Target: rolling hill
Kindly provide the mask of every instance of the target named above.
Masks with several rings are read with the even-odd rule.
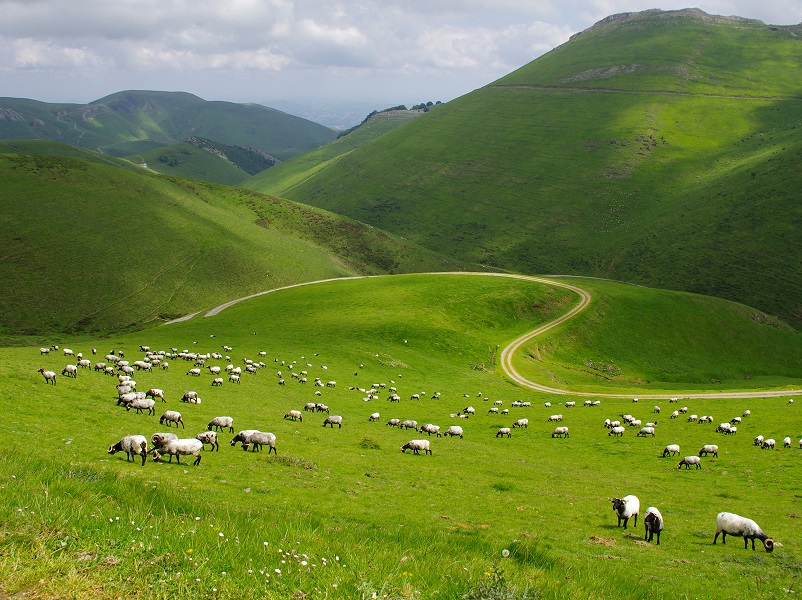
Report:
[[[802,211],[798,189],[802,186],[802,88],[798,76],[802,29],[731,17],[718,17],[693,10],[628,13],[607,18],[556,49],[503,78],[418,118],[352,151],[295,169],[290,163],[253,179],[254,187],[355,218],[463,260],[526,273],[566,273],[604,277],[737,300],[781,317],[796,328],[802,327],[802,271],[798,268]]]

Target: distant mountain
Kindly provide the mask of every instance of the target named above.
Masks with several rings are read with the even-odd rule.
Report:
[[[191,137],[205,138],[224,145],[255,148],[260,152],[283,160],[325,144],[336,137],[336,132],[324,126],[261,105],[206,101],[192,94],[177,92],[127,91],[113,94],[85,105],[73,104],[51,104],[26,99],[0,98],[0,140],[21,139],[38,139],[56,141],[116,156],[126,156],[151,148],[182,143]]]
[[[563,273],[604,277],[722,297],[758,307],[802,329],[802,168],[802,84],[798,73],[802,51],[802,26],[769,26],[759,21],[709,15],[696,9],[621,14],[606,18],[561,46],[503,78],[406,123],[335,158],[318,151],[320,162],[292,168],[313,153],[257,175],[248,185],[349,216],[462,260],[528,273]]]

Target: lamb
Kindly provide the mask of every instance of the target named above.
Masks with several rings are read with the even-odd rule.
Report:
[[[637,527],[637,519],[640,507],[639,499],[633,495],[628,495],[623,498],[615,498],[611,499],[612,507],[618,518],[618,526],[620,527],[623,520],[624,529],[627,529],[628,521],[630,518],[634,517],[634,526]]]
[[[340,429],[342,426],[342,421],[343,417],[338,415],[331,415],[327,416],[323,423],[323,427],[330,425],[332,429],[336,423]]]
[[[445,431],[443,435],[451,437],[456,436],[463,438],[463,430],[461,426],[452,425]],[[802,447],[802,442],[801,445]]]
[[[701,460],[699,456],[685,456],[678,464],[678,469],[681,469],[684,464],[687,470],[690,469],[690,465],[695,465],[697,469],[701,469]]]
[[[230,432],[234,432],[233,423],[233,418],[229,416],[219,416],[212,419],[207,425],[207,430],[223,431],[227,428]]]
[[[147,441],[145,437],[141,435],[128,435],[115,444],[111,445],[108,450],[108,454],[114,454],[117,452],[126,452],[127,461],[131,461],[134,455],[140,455],[142,458],[142,464],[144,467],[147,451]]]
[[[789,437],[785,437],[783,441],[783,447],[786,448],[790,448],[791,446],[791,438]]]
[[[680,446],[677,444],[670,444],[665,447],[663,452],[662,457],[671,456],[675,454],[679,454],[680,450]]]
[[[608,436],[613,435],[618,437],[622,437],[624,433],[625,429],[623,426],[618,426],[611,428],[612,429],[608,432]]]
[[[421,432],[426,432],[430,436],[435,433],[437,437],[442,437],[442,434],[440,432],[440,426],[428,423],[421,426],[420,429]]]
[[[639,431],[636,435],[636,436],[645,437],[649,435],[650,435],[655,438],[654,427],[644,427],[639,430]]]
[[[513,428],[518,427],[524,428],[528,428],[528,419],[526,418],[521,418],[516,421],[512,426]]]
[[[511,436],[511,428],[507,427],[502,427],[497,431],[496,435],[497,439],[498,437],[502,437],[506,435],[509,439]]]
[[[552,438],[559,437],[559,438],[566,437],[570,437],[567,426],[561,426],[556,428],[555,428],[551,435]]]
[[[77,366],[68,363],[62,371],[62,375],[75,378],[77,377]]]
[[[380,413],[376,412],[374,412],[369,416],[369,420],[370,422],[377,421],[380,419]]]
[[[247,439],[242,442],[242,447],[245,452],[253,444],[252,452],[261,451],[262,446],[266,445],[269,447],[268,454],[271,452],[277,454],[275,445],[276,443],[276,437],[273,433],[256,431],[250,435]]]
[[[171,433],[156,433],[151,436],[151,441],[153,446],[153,450],[157,450],[163,447],[167,442],[178,439],[178,435]]]
[[[51,383],[56,386],[56,373],[52,371],[43,369],[45,368],[41,368],[36,371],[42,373],[45,380],[46,384]]]
[[[297,421],[302,421],[302,415],[301,411],[295,410],[290,410],[289,412],[285,414],[283,418],[285,419],[289,419],[294,421],[299,420]]]
[[[772,438],[767,438],[763,443],[762,449],[772,448],[770,449],[775,449],[776,441]]]
[[[196,435],[196,439],[200,440],[202,444],[210,444],[212,448],[211,452],[212,451],[219,450],[218,436],[216,431],[205,431]]]
[[[147,410],[148,415],[155,415],[155,401],[151,399],[142,399],[138,398],[126,405],[126,411],[130,411],[131,407],[136,410],[137,414],[141,414],[142,410]]]
[[[644,541],[651,542],[655,533],[657,534],[657,540],[656,544],[660,546],[660,533],[664,528],[662,515],[658,509],[654,507],[648,507],[643,520],[646,531]]]
[[[406,449],[412,449],[414,454],[418,455],[420,451],[423,450],[425,454],[432,454],[430,447],[430,441],[425,439],[423,440],[411,440],[406,444],[401,447],[402,453],[405,453]]]
[[[180,462],[180,455],[191,455],[197,457],[193,464],[195,466],[199,465],[201,458],[200,452],[203,448],[203,442],[195,438],[188,438],[184,439],[172,440],[168,442],[159,450],[154,450],[153,455],[153,461],[161,461],[163,454],[170,454],[169,462],[172,462],[172,457],[176,456],[178,465]]]
[[[718,457],[718,446],[714,444],[709,445],[704,445],[700,450],[698,454],[699,457],[703,456],[707,456],[708,454],[712,454],[716,457]]]
[[[150,388],[145,394],[146,397],[150,397],[154,399],[159,398],[162,402],[166,402],[164,395],[164,390],[156,388]]]
[[[176,427],[180,423],[183,429],[185,426],[181,414],[177,411],[169,410],[164,412],[159,421],[159,425],[167,424],[169,428],[170,423],[175,423]]]
[[[744,538],[744,547],[748,550],[748,542],[751,538],[752,544],[752,549],[755,550],[755,538],[759,539],[763,542],[766,552],[772,552],[774,548],[774,544],[773,539],[769,538],[753,520],[732,513],[722,512],[716,516],[716,532],[714,538],[714,544],[715,546],[719,534],[722,534],[722,543],[725,544],[727,534]]]

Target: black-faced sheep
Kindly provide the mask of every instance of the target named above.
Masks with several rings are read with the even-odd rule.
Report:
[[[68,377],[77,378],[77,366],[68,363],[62,371],[61,374]]]
[[[401,447],[401,451],[405,454],[406,449],[412,449],[414,454],[419,454],[421,450],[426,454],[432,454],[430,447],[430,441],[425,439],[423,440],[412,440],[405,444]]]
[[[623,498],[615,498],[611,499],[612,507],[618,518],[618,526],[620,527],[623,521],[624,529],[627,529],[628,520],[634,516],[634,526],[637,527],[637,519],[640,507],[639,499],[633,495],[628,495]]]
[[[247,437],[242,443],[242,447],[245,452],[252,445],[253,447],[251,451],[259,452],[263,446],[267,445],[269,447],[268,454],[271,452],[277,454],[276,447],[276,437],[273,433],[257,431]]]
[[[699,457],[703,456],[707,456],[708,454],[712,454],[716,457],[718,457],[718,446],[714,444],[710,444],[708,445],[704,445],[700,450],[698,454]]]
[[[233,423],[233,418],[229,416],[219,416],[212,419],[207,425],[207,430],[211,431],[213,430],[222,432],[223,430],[227,429],[231,432],[234,432]]]
[[[115,444],[111,445],[108,450],[109,455],[118,452],[126,452],[127,461],[131,461],[133,456],[138,455],[142,456],[142,465],[144,465],[147,453],[147,441],[145,437],[141,435],[128,435]]]
[[[159,425],[165,424],[169,427],[171,423],[174,423],[177,428],[179,422],[184,429],[185,427],[181,414],[177,411],[169,410],[164,412],[159,421]]]
[[[730,535],[744,538],[744,547],[748,550],[748,542],[751,538],[752,544],[752,549],[755,550],[755,540],[756,538],[762,541],[767,552],[772,552],[774,548],[774,543],[753,520],[732,513],[722,512],[717,514],[716,523],[716,532],[714,538],[714,546],[720,533],[722,536],[722,543],[726,544],[726,536]]]
[[[43,369],[45,368],[41,368],[37,371],[43,374],[46,384],[51,383],[56,386],[56,373],[52,371]]]
[[[643,520],[645,526],[646,534],[643,541],[651,542],[655,533],[657,536],[657,540],[656,544],[660,546],[660,536],[661,532],[664,528],[663,518],[659,510],[654,507],[648,507]]]
[[[126,405],[126,411],[130,411],[132,408],[135,409],[137,414],[141,414],[143,410],[147,411],[148,415],[155,415],[155,401],[151,399],[138,398]]]
[[[670,444],[665,447],[662,455],[663,457],[670,456],[674,455],[674,454],[678,455],[680,452],[680,446],[677,444]]]
[[[511,428],[507,427],[502,427],[497,431],[496,436],[497,438],[505,436],[509,438],[511,437]]]
[[[561,426],[556,428],[555,428],[551,435],[552,438],[557,438],[570,437],[567,426]]]
[[[199,465],[201,458],[200,452],[203,448],[203,444],[199,439],[193,438],[184,439],[172,440],[168,442],[159,450],[154,450],[153,455],[153,460],[158,461],[162,460],[162,456],[168,454],[170,457],[169,462],[172,462],[172,457],[176,456],[178,465],[180,462],[180,455],[191,455],[197,457],[193,464],[195,466]]]
[[[146,397],[150,397],[154,399],[159,398],[162,402],[166,402],[164,395],[164,390],[156,388],[152,388],[145,392]]]
[[[459,426],[452,425],[445,431],[443,435],[451,437],[456,436],[463,438],[463,428]]]
[[[678,464],[678,469],[681,469],[683,465],[686,467],[686,470],[690,469],[690,465],[695,465],[697,469],[701,469],[701,460],[699,456],[685,456]]]
[[[369,420],[370,422],[377,421],[380,419],[380,413],[376,412],[374,412],[369,416]]]
[[[420,426],[420,431],[426,433],[430,436],[435,433],[437,437],[442,437],[442,434],[440,432],[440,426],[428,423]]]
[[[212,448],[211,451],[219,450],[218,436],[216,431],[205,431],[196,435],[196,439],[200,440],[202,444],[210,444]]]
[[[342,423],[343,417],[338,415],[331,415],[326,417],[323,423],[323,427],[330,425],[332,429],[335,424],[340,428],[342,427]]]

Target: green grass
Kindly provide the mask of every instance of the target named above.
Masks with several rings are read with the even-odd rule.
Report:
[[[506,597],[501,592],[528,589],[543,598],[631,598],[787,597],[785,589],[798,589],[801,564],[798,531],[800,509],[799,404],[789,405],[785,399],[687,400],[691,412],[714,415],[719,422],[752,409],[736,437],[713,434],[713,427],[666,418],[666,402],[656,438],[609,438],[601,423],[626,411],[651,420],[651,405],[605,399],[599,408],[560,408],[561,399],[519,389],[495,372],[495,348],[562,313],[576,298],[562,289],[501,277],[408,275],[327,283],[281,291],[233,306],[214,317],[103,339],[52,339],[77,351],[121,349],[134,360],[139,345],[215,352],[228,343],[235,364],[264,350],[266,367],[236,385],[211,388],[208,372],[198,379],[184,375],[190,364],[172,359],[169,370],[138,374],[139,389],[165,388],[168,403],[156,406],[181,410],[191,436],[217,414],[233,415],[236,429],[252,427],[277,433],[278,456],[246,453],[225,444],[231,435],[223,433],[220,453],[204,452],[200,466],[129,462],[104,450],[124,434],[160,431],[155,419],[117,408],[112,379],[89,371],[47,387],[35,368],[61,369],[66,359],[55,352],[42,357],[34,347],[0,349],[0,408],[5,416],[5,440],[0,455],[1,593],[12,596],[96,598],[196,596],[233,599],[246,593],[263,597],[408,598]],[[656,313],[685,315],[682,327],[711,318],[706,307],[688,295],[662,292],[653,313],[625,308],[636,288],[574,280],[594,288],[594,321],[556,333],[580,351],[589,326],[599,329],[597,352],[605,356],[650,329]],[[627,532],[617,528],[608,498],[631,492],[661,510],[667,522],[660,547],[641,545],[642,526]],[[773,553],[744,551],[738,540],[712,546],[715,514],[723,509],[751,516],[782,545]],[[400,445],[418,435],[385,426],[391,416],[465,427],[465,439],[432,439],[433,456],[401,454]],[[666,443],[678,443],[691,455],[704,443],[719,443],[719,458],[704,459],[702,471],[677,471],[677,459],[658,458]],[[322,416],[306,413],[300,424],[281,419],[284,413],[311,400],[323,401],[344,418],[343,429],[322,428]],[[736,344],[725,352],[699,327],[684,333],[725,365],[738,365],[750,355]],[[375,384],[397,385],[402,402],[365,401],[351,387]],[[798,335],[785,329],[772,354],[750,359],[766,367],[799,346]],[[792,450],[761,451],[750,445],[755,434],[795,438]],[[337,381],[337,388],[305,387],[288,376],[291,361],[314,377]],[[487,408],[495,401],[531,400],[531,409],[511,408],[508,416],[488,415]],[[562,411],[572,437],[552,440],[547,415]],[[495,439],[495,429],[527,416],[531,424],[508,439]],[[666,361],[682,355],[686,342],[673,340],[663,351]],[[197,406],[177,401],[187,389],[198,389],[203,401]],[[453,420],[448,415],[472,403],[478,411],[474,418]],[[731,323],[748,330],[755,322],[732,307]],[[627,331],[611,334],[620,310],[630,319]],[[414,403],[408,396],[426,390],[426,398]],[[366,419],[374,410],[383,416],[376,424]],[[644,363],[658,362],[659,348]],[[279,368],[288,384],[276,384]],[[721,312],[728,304],[710,300]]]
[[[150,169],[169,176],[187,178],[228,185],[237,185],[250,177],[248,173],[233,163],[222,157],[188,143],[162,146],[130,155],[126,158],[138,163],[146,163]]]
[[[291,161],[262,174],[249,185],[358,219],[445,253],[476,263],[519,272],[596,276],[726,298],[757,307],[800,328],[802,278],[797,252],[802,211],[799,203],[802,107],[797,68],[800,42],[792,27],[769,28],[755,23],[644,12],[635,19],[590,30],[500,80],[445,105],[335,159],[320,153],[316,164]],[[615,75],[588,77],[618,66]]]

